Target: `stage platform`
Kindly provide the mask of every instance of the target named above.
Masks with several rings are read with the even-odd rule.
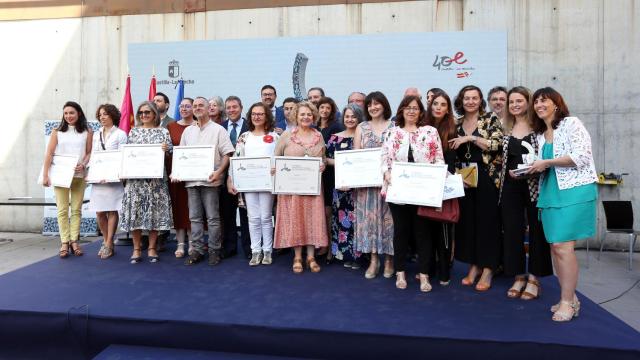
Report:
[[[458,284],[466,267],[458,263],[454,268],[454,281],[446,288],[435,283],[432,293],[419,293],[417,282],[410,282],[407,290],[396,290],[393,279],[364,280],[364,270],[347,270],[339,264],[324,266],[320,274],[292,275],[290,255],[276,258],[273,265],[250,268],[245,260],[239,257],[226,260],[216,267],[208,267],[206,262],[189,267],[173,257],[171,249],[162,255],[160,263],[129,265],[130,247],[118,247],[114,258],[103,262],[95,256],[99,243],[85,247],[85,256],[62,259],[54,257],[0,276],[0,359],[27,358],[89,359],[115,344],[159,348],[277,357],[342,359],[465,358],[480,356],[495,359],[569,359],[640,359],[640,334],[583,296],[581,316],[570,323],[553,323],[548,308],[558,299],[559,289],[554,278],[543,279],[543,298],[529,302],[507,299],[505,294],[513,279],[497,277],[491,290],[483,294]]]

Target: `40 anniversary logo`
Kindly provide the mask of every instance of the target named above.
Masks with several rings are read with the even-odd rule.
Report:
[[[456,71],[456,78],[466,78],[471,76],[472,72],[475,68],[467,64],[469,60],[465,58],[464,52],[458,51],[452,56],[440,55],[436,55],[432,66],[439,71]]]

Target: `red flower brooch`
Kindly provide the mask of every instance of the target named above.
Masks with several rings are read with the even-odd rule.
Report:
[[[263,141],[266,143],[272,143],[274,140],[273,136],[269,135],[265,135],[263,138]]]

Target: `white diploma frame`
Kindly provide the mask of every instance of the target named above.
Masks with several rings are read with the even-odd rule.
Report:
[[[321,190],[320,169],[322,158],[316,157],[292,157],[278,156],[274,158],[275,169],[274,184],[274,194],[309,195],[319,195]]]
[[[111,150],[107,151],[102,151],[92,152],[89,164],[89,168],[87,176],[87,183],[100,183],[103,181],[108,183],[115,182],[120,182],[119,174],[121,169],[122,155],[119,150]]]
[[[383,175],[381,169],[381,148],[375,148],[373,149],[365,149],[341,151],[336,151],[334,156],[335,180],[335,188],[353,188],[376,187],[381,187],[383,183]]]
[[[444,187],[443,200],[447,200],[455,198],[463,197],[465,196],[462,175],[458,174],[449,174],[446,178]]]
[[[172,178],[182,181],[207,181],[214,170],[215,158],[215,150],[213,146],[177,146],[173,148],[172,166],[171,173]]]
[[[392,166],[391,175],[391,182],[387,190],[386,199],[387,202],[399,204],[408,204],[435,207],[441,207],[447,170],[447,165],[419,163],[394,162]]]
[[[121,179],[144,179],[163,178],[164,172],[164,159],[165,153],[162,149],[162,144],[128,144],[122,146],[121,151],[122,156],[120,176]]]
[[[75,172],[75,168],[78,164],[79,156],[75,155],[65,155],[62,154],[58,155],[54,155],[49,170],[49,179],[51,186],[70,188]],[[38,177],[37,183],[41,185],[43,184],[43,175],[44,165]]]
[[[234,186],[238,192],[273,192],[273,184],[271,172],[272,160],[270,156],[264,157],[232,157],[230,160],[230,172]]]

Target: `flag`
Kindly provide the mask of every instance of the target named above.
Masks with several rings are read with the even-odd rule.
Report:
[[[178,83],[178,87],[176,99],[175,104],[174,114],[173,118],[177,121],[177,120],[181,119],[179,108],[180,104],[184,97],[184,83],[182,79],[180,79]]]
[[[120,118],[119,128],[126,132],[128,134],[130,130],[134,125],[134,121],[133,106],[131,97],[130,84],[130,75],[127,76],[125,91],[124,96],[120,110],[121,114],[121,120]]]
[[[149,101],[153,101],[154,98],[157,92],[156,87],[156,79],[155,74],[153,75],[152,76],[149,91]]]

